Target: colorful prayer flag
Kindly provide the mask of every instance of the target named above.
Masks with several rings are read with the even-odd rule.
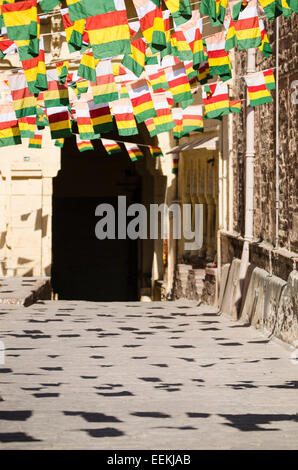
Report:
[[[156,134],[162,133],[164,132],[168,132],[175,127],[175,123],[172,117],[172,114],[167,101],[166,97],[164,93],[154,93],[152,97],[154,106],[157,116],[153,118],[155,129]]]
[[[133,143],[126,143],[124,144],[127,151],[132,162],[137,161],[144,158],[143,154],[139,148],[137,144]]]
[[[3,147],[13,145],[21,144],[22,142],[21,143],[20,131],[18,126],[13,126],[15,127],[5,128],[1,128],[0,126],[0,147]]]
[[[208,55],[208,59],[210,71],[209,73],[212,75],[219,75],[224,82],[232,77],[231,70],[231,65],[229,55],[225,50],[225,33],[226,32],[222,31],[206,38],[206,43]]]
[[[103,14],[99,14],[95,16],[88,17],[86,20],[85,28],[88,33],[91,46],[93,51],[94,57],[98,59],[107,58],[114,56],[131,53],[130,37],[130,33],[127,20],[126,6],[125,5],[124,0],[106,0],[103,2],[101,1],[97,4],[104,4],[114,2],[115,11],[111,11]]]
[[[177,28],[175,32],[173,32],[171,36],[171,40],[172,54],[176,56],[179,60],[183,61],[188,60],[192,60],[193,54],[190,47],[189,43],[187,41],[183,32]]]
[[[42,147],[42,134],[43,130],[41,129],[36,128],[35,132],[33,137],[29,138],[29,146],[27,147],[32,148],[41,149]]]
[[[171,91],[170,90],[166,90],[165,93],[166,99],[170,108],[172,108],[174,105],[175,104],[173,96]]]
[[[114,76],[119,76],[126,75],[127,71],[126,70],[121,64],[117,64],[113,63],[112,66]]]
[[[206,61],[200,64],[198,72],[198,80],[200,83],[201,84],[205,84],[211,76],[210,73],[209,63],[210,62]]]
[[[35,115],[33,116],[28,116],[21,118],[18,119],[18,121],[20,132],[21,138],[33,138],[34,136],[35,129],[36,123],[36,117]]]
[[[181,103],[183,109],[187,107],[188,105],[192,104],[194,100],[191,91],[190,86],[185,70],[183,63],[181,62],[173,66],[166,68],[165,71],[170,90],[172,93],[175,103]]]
[[[221,117],[222,115],[229,114],[229,101],[228,86],[221,82],[212,84],[205,85],[203,89],[203,101],[205,108],[206,113],[206,117],[210,119],[215,119]]]
[[[38,37],[37,16],[37,0],[28,0],[10,4],[3,4],[1,8],[2,13],[5,26],[7,30],[7,36],[12,40],[29,40]]]
[[[130,32],[131,39],[135,39],[134,38],[138,32],[140,28],[140,21],[137,20],[137,21],[130,22],[128,23]]]
[[[121,83],[120,86],[120,98],[125,98],[129,97],[128,91],[126,85],[123,83]]]
[[[83,45],[88,46],[89,41],[89,37],[85,29],[85,19],[77,20],[73,22],[70,20],[69,13],[69,8],[65,8],[60,10],[63,22],[65,32],[66,40],[68,44],[69,52],[71,53],[77,51],[81,49]]]
[[[144,121],[149,118],[156,117],[156,114],[147,82],[145,79],[140,79],[140,80],[127,84],[127,88],[131,102],[133,107],[136,120],[139,123]]]
[[[31,94],[38,94],[40,91],[47,90],[48,86],[47,79],[45,62],[44,45],[42,36],[39,41],[40,43],[38,56],[27,60],[22,60],[22,65],[24,72],[28,85],[29,90]]]
[[[162,12],[161,8],[159,7],[150,0],[133,0],[134,5],[140,22],[140,26],[144,37],[153,52],[158,52],[162,50],[166,47],[166,42],[164,24]]]
[[[53,69],[51,70],[47,70],[47,75],[48,89],[43,92],[44,104],[46,108],[57,107],[62,106],[60,107],[69,106],[69,101],[68,88],[66,84],[59,84],[59,80],[58,73],[57,69]]]
[[[131,102],[129,98],[122,98],[112,103],[112,111],[114,115],[119,135],[126,136],[138,134],[138,131]]]
[[[146,66],[146,70],[148,78],[152,87],[153,91],[164,90],[170,89],[169,88],[169,87],[166,76],[164,70],[155,65],[148,65],[150,66]]]
[[[268,56],[272,55],[272,50],[267,34],[264,24],[263,20],[260,17],[259,19],[259,24],[261,35],[262,41],[260,46],[259,47],[259,48],[265,57],[270,57]]]
[[[163,157],[163,153],[161,149],[159,148],[161,147],[155,146],[149,146],[149,150],[152,157],[156,158],[157,157]]]
[[[31,40],[16,40],[15,43],[17,47],[20,60],[22,61],[34,58],[38,56],[39,54],[39,48],[40,42],[39,38],[35,38]]]
[[[245,77],[245,79],[247,86],[249,98],[249,102],[250,106],[254,107],[266,103],[272,103],[272,98],[270,93],[266,85],[265,78],[263,72],[257,72]]]
[[[50,130],[52,139],[58,139],[62,138],[71,137],[72,134],[70,118],[69,114],[68,107],[64,106],[65,107],[60,106],[56,107],[51,107],[47,109],[47,114],[49,122]]]
[[[0,37],[0,59],[1,59],[7,54],[9,54],[15,51],[16,50],[16,46],[15,42],[6,37],[2,37],[1,39]]]
[[[69,62],[70,61],[63,61],[65,62],[60,62],[56,63],[56,67],[58,75],[58,78],[59,84],[63,84],[65,83],[68,76]]]
[[[235,23],[236,21],[237,23],[240,14],[248,5],[249,4],[249,0],[240,0],[242,1],[233,0],[229,6],[231,11],[232,17]]]
[[[194,106],[189,106],[183,111],[182,118],[182,123],[183,127],[182,132],[182,136],[190,133],[191,132],[198,131],[203,132],[204,130],[203,119],[203,113],[202,106],[200,105],[192,105]]]
[[[298,4],[297,0],[287,0],[287,2],[290,8],[297,14],[298,14]]]
[[[81,152],[88,151],[92,150],[93,152],[94,148],[91,141],[89,140],[82,140],[77,134],[76,136],[76,141],[77,147],[80,153]]]
[[[54,145],[58,147],[63,148],[64,144],[64,138],[59,138],[58,140],[57,138]]]
[[[21,73],[13,74],[8,77],[9,84],[13,101],[13,105],[15,110],[16,116],[18,119],[26,116],[35,115],[36,113],[36,98],[30,93],[24,72]]]
[[[4,129],[5,129],[9,127],[13,127],[18,125],[18,122],[15,111],[11,102],[7,103],[2,103],[0,107],[0,127]]]
[[[239,50],[258,47],[262,43],[261,32],[259,26],[259,20],[257,6],[257,0],[251,0],[248,3],[244,0],[246,3],[241,0],[237,4],[233,6],[233,17],[231,20],[230,27],[235,34],[235,42]],[[225,48],[226,51],[233,47],[231,39],[230,40],[231,33],[227,32],[227,40]],[[236,21],[234,13],[236,10],[237,12]]]
[[[233,19],[232,16],[227,14],[226,16],[224,25],[226,30],[226,34],[225,51],[228,51],[232,49],[237,45],[237,41],[235,28],[235,24]]]
[[[196,80],[194,80],[197,76],[197,72],[194,70],[193,65],[193,61],[184,61],[184,65],[186,74],[192,89],[192,85],[196,83]]]
[[[92,83],[96,83],[96,67],[99,63],[99,59],[95,59],[92,51],[88,52],[85,52],[82,57],[78,70],[78,76],[87,80],[91,81]]]
[[[36,36],[33,36],[29,39],[23,39],[15,40],[19,55],[19,57],[21,61],[31,59],[38,56],[39,55],[40,39],[39,41],[40,31],[40,21],[38,16],[37,18],[37,32]]]
[[[166,47],[162,50],[160,54],[161,58],[162,58],[168,55],[171,55],[173,51],[172,50],[171,32],[170,25],[170,14],[169,10],[166,10],[162,11],[162,16],[163,18],[165,35]]]
[[[208,15],[213,26],[218,26],[224,24],[225,12],[228,4],[228,0],[202,0],[200,6],[200,12],[205,15]]]
[[[193,67],[195,70],[199,68],[199,64],[205,60],[203,40],[202,39],[202,19],[200,18],[200,14],[198,10],[193,10],[191,19],[182,25],[180,27],[185,37],[185,38],[189,45],[193,55],[190,60],[194,61],[193,62]]]
[[[3,17],[1,9],[1,6],[5,3],[15,3],[15,0],[0,0],[0,25],[1,33],[6,35],[5,30],[6,29],[4,24]]]
[[[85,99],[75,100],[73,103],[73,107],[76,113],[77,124],[79,133],[79,137],[83,140],[91,140],[95,138],[95,134],[90,114],[88,103],[87,101],[88,97],[86,95]]]
[[[166,55],[168,56],[163,57],[161,61],[161,68],[165,69],[168,67],[175,66],[173,65],[181,64],[181,62],[176,56],[170,55]]]
[[[87,80],[81,80],[76,82],[75,92],[77,93],[79,100],[81,95],[82,94],[87,93],[89,88],[89,81]]]
[[[60,0],[41,0],[39,4],[44,12],[47,13],[51,12],[57,5],[61,3]]]
[[[109,60],[103,60],[98,63],[96,70],[96,84],[91,83],[92,95],[93,95],[94,103],[107,103],[118,99],[118,92],[114,77],[111,61]]]
[[[157,135],[156,130],[155,124],[154,122],[154,118],[150,118],[146,120],[145,119],[144,123],[149,133],[150,137],[153,137]]]
[[[120,146],[116,141],[107,139],[101,139],[102,144],[104,147],[108,155],[110,156],[116,153],[120,153],[122,151]]]
[[[179,139],[182,137],[183,133],[183,112],[182,108],[178,108],[178,107],[172,109],[172,116],[174,120],[175,124],[175,126],[173,129],[173,135],[175,139]]]
[[[263,73],[265,79],[265,83],[268,90],[274,89],[276,88],[275,83],[275,79],[274,74],[272,69],[267,69],[269,70],[264,70]]]
[[[89,112],[90,114],[91,120],[95,134],[100,135],[103,133],[105,133],[113,131],[113,121],[109,106],[107,103],[101,103],[97,104],[92,101],[88,101]]]
[[[178,26],[184,23],[190,19],[192,15],[191,7],[191,3],[190,0],[165,0],[165,3],[168,9],[171,13],[176,25]]]
[[[265,14],[269,20],[272,20],[277,17],[281,15],[285,16],[286,17],[290,17],[292,13],[292,9],[297,13],[298,8],[297,5],[297,0],[259,0],[259,2],[265,13]],[[290,2],[292,6],[290,8]],[[295,5],[296,2],[296,7]]]
[[[74,21],[86,18],[93,16],[107,13],[116,11],[117,5],[119,2],[119,0],[106,0],[102,1],[86,0],[66,0],[67,5],[69,9],[70,19]]]
[[[145,39],[141,38],[131,41],[131,53],[124,56],[122,62],[123,65],[131,71],[139,78],[144,70],[145,63],[146,47]]]
[[[158,65],[158,58],[157,54],[152,54],[147,48],[145,59],[145,65]]]
[[[281,12],[280,14],[285,17],[287,18],[291,17],[292,13],[292,8],[290,8],[288,0],[276,0],[278,13],[279,12]],[[296,6],[296,11],[297,9],[297,4]]]
[[[172,156],[172,172],[173,174],[177,174],[178,173],[179,159],[179,154],[174,154],[176,155]]]
[[[42,129],[46,126],[50,126],[49,125],[48,119],[45,113],[37,101],[36,110],[36,126],[40,129]]]
[[[241,100],[234,100],[229,102],[230,112],[233,113],[240,113],[241,111]]]
[[[7,103],[1,104],[0,109],[0,147],[2,147],[20,144],[22,143],[21,140],[20,131],[15,111],[12,103]]]

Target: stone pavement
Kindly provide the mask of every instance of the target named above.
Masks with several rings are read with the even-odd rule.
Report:
[[[0,277],[0,304],[14,304],[28,306],[33,304],[39,299],[51,299],[51,292],[50,277],[16,277]]]
[[[5,364],[0,365],[0,449],[7,449],[273,449],[293,449],[298,447],[298,398],[297,394],[298,368],[289,351],[274,342],[270,342],[253,328],[237,323],[232,323],[227,317],[217,316],[214,308],[206,306],[197,307],[195,302],[101,303],[70,301],[41,301],[27,308],[0,305],[0,339],[6,346]]]

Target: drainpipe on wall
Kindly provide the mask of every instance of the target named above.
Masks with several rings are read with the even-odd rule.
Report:
[[[279,139],[279,16],[276,19],[276,48],[275,52],[276,64],[276,92],[275,96],[276,102],[276,130],[275,134],[276,142],[275,163],[276,177],[275,187],[276,185],[275,192],[275,249],[279,248],[279,200],[280,196],[279,191],[279,148],[280,144]]]
[[[249,261],[249,245],[253,238],[254,212],[254,163],[255,151],[254,138],[255,140],[254,131],[254,108],[247,104],[246,108],[246,143],[245,166],[245,224],[244,241],[241,259],[241,262],[239,274],[239,280],[236,298],[236,304],[240,304],[243,286]],[[255,49],[248,49],[247,58],[247,73],[255,73]],[[249,99],[247,90],[247,103]]]

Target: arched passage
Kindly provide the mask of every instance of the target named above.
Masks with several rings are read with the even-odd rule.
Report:
[[[132,240],[128,239],[98,240],[95,235],[95,226],[99,219],[95,214],[95,210],[99,203],[110,203],[115,209],[117,222],[117,204],[119,195],[127,196],[127,204],[143,202],[147,206],[154,201],[154,178],[147,168],[151,163],[147,154],[143,161],[131,162],[123,146],[122,152],[109,157],[99,140],[93,142],[96,150],[79,153],[74,139],[66,139],[61,155],[61,169],[53,182],[53,227],[52,231],[53,249],[52,282],[54,291],[62,299],[69,299],[103,301],[128,301],[138,300],[141,288],[150,285],[151,270],[154,247],[153,240]],[[146,269],[144,269],[144,255],[146,259]]]

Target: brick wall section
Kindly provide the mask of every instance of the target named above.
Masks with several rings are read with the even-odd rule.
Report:
[[[298,38],[297,40],[298,16],[293,13],[291,18],[280,18],[280,51],[279,56],[280,66],[279,70],[280,76],[280,126],[280,211],[279,238],[280,246],[294,252],[298,252],[298,218],[297,195],[297,149],[298,105],[291,102],[291,83],[298,79],[297,66]],[[271,91],[274,100],[273,104],[266,104],[255,108],[255,205],[254,234],[256,238],[260,238],[274,244],[275,234],[275,91]],[[233,164],[235,201],[234,208],[234,230],[243,234],[244,226],[244,182],[245,130],[245,102],[243,102],[243,113],[234,116],[234,160]],[[265,19],[265,24],[273,52],[271,58],[264,58],[261,52],[257,51],[256,61],[258,70],[275,66],[275,21],[270,22]],[[237,51],[235,55],[235,72],[237,76],[245,74],[247,51]],[[237,98],[246,98],[246,88],[244,80],[236,80],[233,95]]]

